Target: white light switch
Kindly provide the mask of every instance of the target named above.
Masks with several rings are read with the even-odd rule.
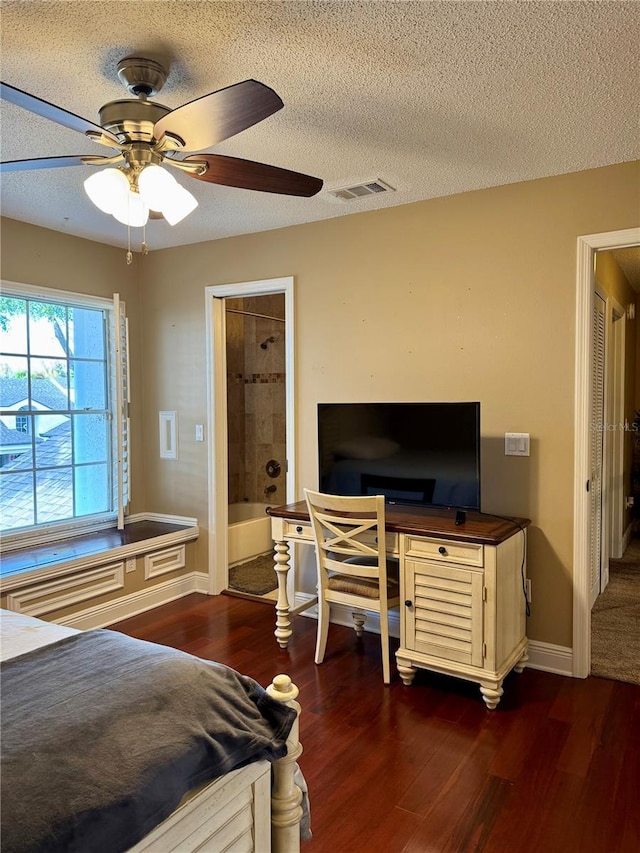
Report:
[[[522,456],[530,456],[530,435],[522,433],[505,433],[505,455]]]
[[[196,424],[195,427],[195,440],[200,442],[204,441],[203,425],[201,424]]]

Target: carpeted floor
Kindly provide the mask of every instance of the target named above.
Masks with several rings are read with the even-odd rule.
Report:
[[[264,595],[276,589],[277,585],[277,580],[274,568],[274,554],[270,552],[247,562],[229,569],[229,585],[231,589],[254,595]]]
[[[592,612],[592,653],[591,674],[640,685],[640,538],[634,538],[621,559],[610,561],[610,580],[604,592],[597,599]]]

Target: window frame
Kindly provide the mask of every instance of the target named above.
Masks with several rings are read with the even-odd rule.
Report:
[[[128,412],[130,397],[128,347],[128,325],[124,303],[116,293],[112,299],[58,289],[2,280],[0,284],[0,295],[5,297],[50,302],[71,307],[88,308],[104,311],[107,322],[107,365],[109,376],[110,394],[114,397],[110,407],[112,412],[110,433],[113,451],[112,472],[114,508],[109,512],[35,525],[2,534],[2,550],[8,551],[72,537],[115,527],[122,529],[130,502],[129,481],[130,459],[130,428]]]
[[[30,434],[32,432],[29,428],[30,419],[25,415],[21,415],[15,414],[15,431],[22,432],[26,434]],[[29,411],[28,407],[23,406],[15,412],[20,412]]]

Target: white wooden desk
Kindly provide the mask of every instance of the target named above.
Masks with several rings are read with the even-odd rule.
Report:
[[[429,508],[390,505],[386,509],[387,552],[400,558],[400,647],[396,653],[397,668],[404,683],[410,686],[419,667],[478,682],[487,708],[494,709],[500,700],[503,680],[511,669],[521,672],[527,660],[525,581],[526,529],[531,521],[521,518],[507,519],[468,511],[464,524],[456,525],[454,512]],[[270,508],[278,587],[275,636],[281,648],[286,648],[292,634],[291,617],[318,603],[313,597],[297,607],[291,607],[294,585],[290,576],[290,542],[297,542],[314,546],[313,535],[306,502]]]

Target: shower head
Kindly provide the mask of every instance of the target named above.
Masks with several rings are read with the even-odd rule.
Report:
[[[276,339],[272,336],[268,338],[260,344],[260,348],[264,350],[266,350],[268,346],[269,343],[274,343]]]

